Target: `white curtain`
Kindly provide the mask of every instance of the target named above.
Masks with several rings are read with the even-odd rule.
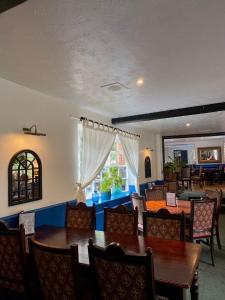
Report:
[[[120,132],[118,136],[122,146],[124,153],[125,156],[130,170],[136,179],[136,188],[137,192],[139,190],[138,183],[138,179],[139,173],[138,175],[139,161],[139,137],[128,135],[121,133]]]
[[[77,183],[76,197],[77,201],[81,202],[85,201],[85,194],[83,190],[94,180],[104,166],[110,152],[116,136],[115,132],[112,131],[112,129],[98,125],[98,128],[94,127],[94,123],[92,126],[88,125],[88,122],[83,121],[83,135],[81,155],[80,170],[80,178],[79,183]]]

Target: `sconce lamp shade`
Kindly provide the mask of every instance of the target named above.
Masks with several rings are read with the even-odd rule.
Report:
[[[37,131],[37,125],[33,125],[29,128],[23,128],[24,135],[25,134],[31,135],[42,136],[46,136],[46,135],[45,133],[41,133]]]

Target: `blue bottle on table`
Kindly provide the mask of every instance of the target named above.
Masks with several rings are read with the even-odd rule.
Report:
[[[93,194],[92,192],[92,202],[94,203],[98,203],[99,201],[99,193],[95,190]]]

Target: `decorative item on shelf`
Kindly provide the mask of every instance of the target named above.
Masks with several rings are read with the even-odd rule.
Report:
[[[47,134],[38,132],[37,127],[37,125],[33,124],[35,125],[33,125],[29,128],[23,128],[24,135],[25,134],[31,135],[42,136],[47,136],[45,135]]]
[[[98,203],[99,201],[99,193],[95,190],[93,194],[92,192],[92,202],[94,203]]]

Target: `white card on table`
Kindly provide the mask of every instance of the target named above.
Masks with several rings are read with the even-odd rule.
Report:
[[[19,214],[19,225],[23,224],[25,229],[25,235],[32,234],[35,232],[35,213],[33,212],[27,212],[23,213],[23,212]]]
[[[166,195],[166,205],[169,206],[177,206],[176,199],[176,193],[167,192]]]

